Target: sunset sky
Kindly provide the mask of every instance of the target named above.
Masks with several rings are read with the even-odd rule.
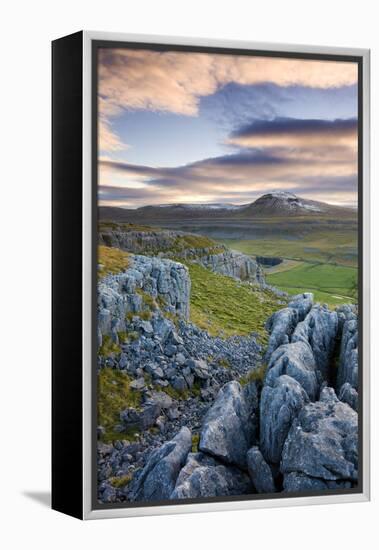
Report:
[[[246,204],[271,191],[284,190],[306,198],[347,206],[357,206],[357,65],[353,63],[181,52],[156,52],[148,50],[114,49],[99,49],[99,205],[133,208],[149,204],[186,203],[223,203]]]

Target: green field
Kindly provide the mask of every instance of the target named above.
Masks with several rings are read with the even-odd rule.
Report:
[[[290,234],[286,232],[265,238],[249,239],[245,240],[225,239],[221,242],[230,248],[252,256],[256,255],[278,257],[285,259],[284,263],[266,270],[266,281],[271,285],[291,294],[309,291],[314,293],[315,300],[332,306],[348,302],[356,301],[357,273],[357,234],[356,225],[348,223],[338,229],[334,227],[326,230],[325,225],[321,231],[317,228],[307,232],[303,224],[299,224],[297,233],[292,229]]]
[[[334,263],[340,265],[355,267],[357,266],[357,236],[356,231],[348,229],[341,231],[324,231],[316,232],[291,238],[280,238],[280,236],[273,239],[240,240],[226,239],[221,242],[229,247],[250,255],[275,256],[288,259],[327,263]]]
[[[348,302],[355,301],[355,288],[357,277],[357,268],[327,264],[314,264],[306,262],[300,262],[296,265],[292,266],[288,269],[266,274],[266,279],[268,283],[281,289],[291,294],[296,294],[302,292],[313,292],[315,296],[315,301],[336,305]]]

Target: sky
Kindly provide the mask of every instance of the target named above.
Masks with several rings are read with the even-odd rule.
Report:
[[[99,49],[98,116],[98,176],[100,205],[133,208],[154,204],[187,203],[219,203],[248,204],[263,194],[275,191],[287,191],[305,198],[346,206],[357,206],[357,84],[358,72],[356,63],[169,51],[161,52],[142,49]]]

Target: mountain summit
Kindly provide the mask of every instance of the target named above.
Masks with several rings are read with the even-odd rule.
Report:
[[[266,194],[260,197],[254,202],[249,205],[244,211],[245,212],[249,211],[253,214],[266,215],[299,215],[313,213],[325,213],[329,211],[332,206],[325,203],[304,199],[299,197],[294,194],[282,191],[279,191]]]
[[[295,194],[283,191],[277,191],[263,195],[251,203],[240,205],[217,203],[203,203],[199,204],[179,203],[160,205],[151,205],[132,210],[110,207],[99,207],[99,219],[118,221],[139,222],[152,220],[173,221],[186,219],[191,220],[195,219],[210,220],[214,219],[237,220],[246,220],[258,218],[308,216],[313,218],[331,216],[355,217],[357,212],[353,209],[306,199],[299,197]]]

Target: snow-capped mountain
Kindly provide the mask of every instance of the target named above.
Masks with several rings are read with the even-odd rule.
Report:
[[[314,218],[320,216],[356,216],[356,211],[351,208],[346,208],[312,200],[305,199],[294,194],[283,191],[276,191],[263,195],[249,204],[239,205],[220,203],[180,203],[144,206],[134,210],[129,210],[121,208],[105,207],[100,207],[99,211],[100,219],[106,220],[138,222],[153,220],[173,220],[197,219],[208,220],[216,219],[235,220],[242,219],[246,220],[255,218],[308,216]]]

